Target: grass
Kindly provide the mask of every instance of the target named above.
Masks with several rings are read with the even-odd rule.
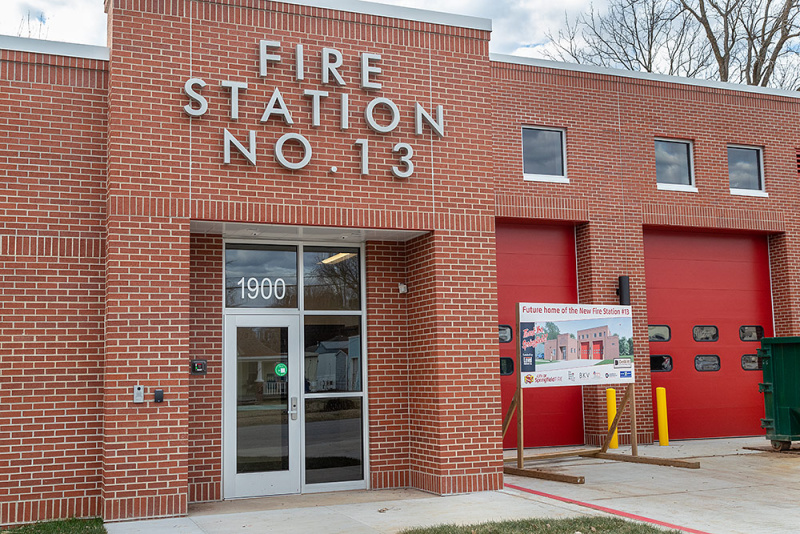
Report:
[[[14,528],[11,530],[1,530],[0,534],[101,534],[106,534],[106,530],[101,519],[96,518],[94,519],[72,519],[60,521],[52,521],[30,524]]]
[[[680,534],[679,531],[672,530],[668,531],[648,525],[615,518],[599,517],[580,517],[560,520],[552,519],[534,519],[487,523],[476,525],[459,526],[451,525],[444,525],[426,528],[419,528],[403,530],[400,534],[550,534],[663,534],[667,533]]]

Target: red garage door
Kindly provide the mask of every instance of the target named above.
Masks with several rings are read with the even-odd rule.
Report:
[[[577,303],[577,282],[574,231],[573,226],[553,226],[497,223],[496,235],[499,317],[500,324],[511,326],[515,329],[517,302]],[[582,391],[580,387],[558,387],[560,388],[526,389],[524,394],[525,446],[571,445],[584,443],[583,428]],[[501,368],[505,374],[501,378],[503,416],[508,409],[517,386],[516,337],[515,331],[513,340],[500,344]],[[504,440],[504,448],[516,447],[516,418],[514,418]]]
[[[764,416],[763,399],[757,388],[762,375],[755,355],[760,337],[772,335],[772,319],[769,262],[767,240],[762,236],[650,231],[645,233],[645,265],[653,392],[657,386],[667,390],[669,435],[675,438],[722,437],[763,434],[759,420]]]

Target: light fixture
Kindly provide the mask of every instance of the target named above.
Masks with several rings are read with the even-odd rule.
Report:
[[[357,255],[354,253],[347,253],[343,252],[334,255],[320,261],[320,263],[328,265],[332,265],[346,260]]]

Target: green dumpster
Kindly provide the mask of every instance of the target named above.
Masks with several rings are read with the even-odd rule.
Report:
[[[771,441],[772,448],[777,451],[789,450],[792,441],[800,440],[800,337],[784,337],[780,338],[763,338],[758,353],[762,360],[763,370],[763,383],[759,383],[759,391],[763,393],[765,406],[765,418],[761,420],[761,425],[766,431],[766,438]]]

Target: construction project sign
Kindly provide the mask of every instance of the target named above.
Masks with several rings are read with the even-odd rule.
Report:
[[[518,303],[518,338],[520,345],[520,361],[521,383],[523,388],[633,383],[635,379],[631,306],[566,304]]]

